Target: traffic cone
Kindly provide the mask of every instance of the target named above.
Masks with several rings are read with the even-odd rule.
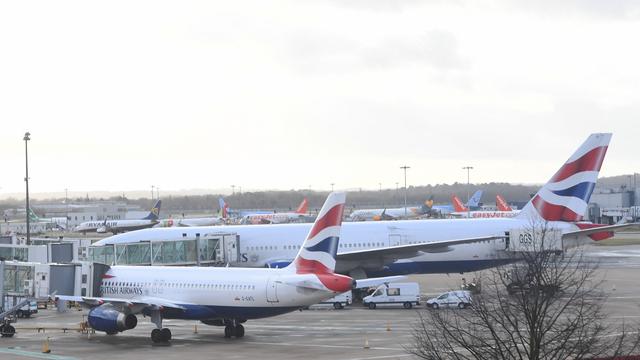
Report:
[[[390,322],[388,319],[387,324],[386,331],[391,331]]]
[[[370,348],[368,338],[366,335],[365,338],[364,349],[368,349]]]
[[[42,348],[42,353],[50,353],[51,351],[49,345],[49,338],[48,336],[44,342],[43,341]]]

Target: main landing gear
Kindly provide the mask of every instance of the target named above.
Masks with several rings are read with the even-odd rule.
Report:
[[[243,325],[239,323],[236,319],[232,319],[234,320],[225,320],[225,325],[224,334],[225,338],[230,338],[232,337],[241,338],[244,336],[245,332]]]
[[[151,321],[155,324],[157,328],[153,329],[151,333],[151,340],[155,343],[166,343],[170,341],[172,336],[171,331],[167,328],[162,328],[162,317],[160,311],[157,310],[152,312],[151,317]]]

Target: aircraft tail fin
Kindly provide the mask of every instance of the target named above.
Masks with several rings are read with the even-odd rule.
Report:
[[[477,190],[468,201],[467,206],[468,208],[472,208],[477,207],[480,205],[480,201],[483,193],[483,190]]]
[[[220,210],[219,211],[219,216],[224,219],[227,219],[228,217],[228,205],[221,196],[218,201],[219,203]]]
[[[455,212],[464,212],[469,210],[463,205],[463,204],[461,201],[456,195],[452,195],[452,201]]]
[[[30,220],[31,221],[35,222],[39,222],[40,219],[30,207],[28,210],[28,216]]]
[[[496,195],[496,202],[497,210],[500,211],[512,211],[512,209],[504,199],[501,195]]]
[[[345,192],[332,192],[327,198],[301,248],[294,260],[287,268],[293,269],[299,274],[309,274],[307,273],[320,274],[332,273],[335,269],[341,226],[346,198]]]
[[[157,200],[157,201],[153,207],[151,209],[149,213],[144,219],[147,220],[158,220],[161,206],[161,200]]]
[[[525,219],[540,219],[548,221],[563,221],[572,222],[579,221],[586,212],[589,200],[595,186],[612,134],[608,133],[597,133],[590,135],[587,139],[552,177],[536,194],[522,210],[517,217]]]
[[[302,201],[297,209],[296,209],[295,213],[300,214],[306,214],[308,211],[308,199],[305,197]]]

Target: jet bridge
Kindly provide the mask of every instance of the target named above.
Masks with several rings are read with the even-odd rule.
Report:
[[[185,232],[182,238],[174,240],[141,240],[135,243],[117,244],[89,247],[91,261],[111,265],[176,265],[221,266],[240,262],[240,237],[235,233],[217,232],[201,234],[197,233],[195,237],[188,237]]]

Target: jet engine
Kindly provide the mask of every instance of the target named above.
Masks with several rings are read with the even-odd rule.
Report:
[[[101,305],[91,310],[88,315],[88,323],[93,329],[106,332],[108,334],[113,334],[135,328],[137,324],[137,317],[132,314],[126,314],[115,309],[110,305]]]

